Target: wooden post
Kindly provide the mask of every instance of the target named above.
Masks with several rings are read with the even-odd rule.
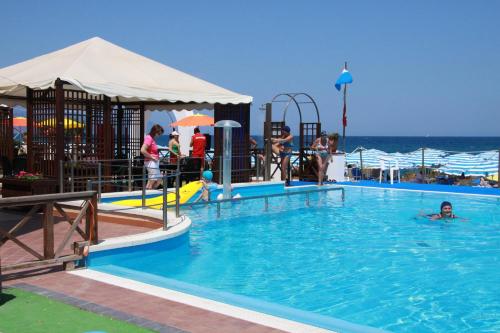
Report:
[[[98,236],[98,214],[97,207],[98,203],[97,198],[97,194],[95,193],[90,200],[90,204],[87,209],[86,214],[85,233],[90,244],[97,244]]]
[[[54,202],[47,202],[44,209],[43,222],[43,228],[44,250],[44,259],[50,259],[54,257],[54,227],[53,214]]]
[[[98,205],[97,194],[94,194],[92,197],[90,206],[92,217],[91,216],[92,226],[93,226],[91,244],[97,244],[98,238]]]
[[[54,164],[52,168],[55,172],[57,179],[64,178],[64,173],[62,176],[59,166],[60,161],[64,161],[65,152],[64,139],[64,95],[63,82],[58,78],[55,82],[55,93],[56,99],[55,108],[56,116],[55,114],[56,122],[56,151]]]
[[[27,115],[27,151],[28,149],[27,156],[27,167],[29,171],[37,171],[32,169],[34,165],[33,148],[33,120],[32,91],[30,88],[26,88],[27,103],[26,107]]]
[[[124,113],[122,104],[118,104],[117,117],[117,126],[116,131],[117,135],[116,142],[117,150],[119,158],[122,159],[126,157],[122,155],[123,145],[122,141],[123,133],[123,113]]]
[[[141,141],[140,145],[141,147],[144,139],[145,129],[145,123],[144,125],[145,117],[145,105],[144,103],[140,103],[140,137]]]

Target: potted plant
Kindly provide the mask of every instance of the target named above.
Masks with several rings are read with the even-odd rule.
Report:
[[[56,191],[56,183],[55,179],[45,178],[41,173],[31,173],[24,171],[20,171],[18,174],[12,177],[7,177],[2,180],[2,196],[7,197],[22,196],[55,193]]]

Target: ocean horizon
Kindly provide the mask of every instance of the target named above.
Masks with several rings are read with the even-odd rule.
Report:
[[[500,136],[438,136],[346,136],[346,151],[350,152],[359,147],[363,147],[367,149],[376,149],[391,153],[398,152],[405,153],[413,151],[423,147],[437,149],[452,152],[476,152],[494,150],[500,150]],[[263,147],[264,141],[262,135],[251,135],[256,141],[259,148]],[[158,140],[158,144],[164,146],[168,145],[168,135],[163,135]],[[294,147],[299,148],[299,136],[294,136]],[[343,142],[341,136],[340,139],[338,149],[343,151]]]

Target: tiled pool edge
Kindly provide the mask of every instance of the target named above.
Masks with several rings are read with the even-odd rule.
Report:
[[[95,271],[90,269],[67,272],[71,274],[109,284],[120,287],[176,302],[199,308],[246,321],[292,333],[300,333],[304,332],[317,333],[336,333],[334,331],[268,314],[244,308],[178,291],[161,287],[106,273]],[[360,329],[361,325],[352,324],[345,322],[345,325],[352,325],[352,332],[361,332],[372,333],[387,332],[366,326]]]
[[[91,253],[127,247],[142,245],[161,241],[174,238],[183,235],[189,231],[191,224],[191,219],[185,215],[178,223],[170,227],[165,232],[162,228],[143,233],[133,235],[110,238],[103,241],[95,245],[90,246],[89,251]]]
[[[324,186],[352,187],[353,188],[369,188],[383,190],[393,190],[417,192],[439,193],[463,195],[478,196],[485,197],[500,198],[500,189],[494,188],[484,188],[460,186],[441,185],[429,184],[397,183],[392,185],[387,183],[381,183],[369,181],[363,181],[359,182],[349,182],[325,183]],[[305,188],[318,187],[314,182],[294,181],[289,188]]]

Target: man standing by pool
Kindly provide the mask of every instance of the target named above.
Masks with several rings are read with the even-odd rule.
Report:
[[[190,146],[191,147],[193,148],[192,153],[192,158],[193,158],[195,162],[195,166],[198,166],[198,162],[199,163],[199,167],[200,173],[202,173],[204,169],[204,164],[205,160],[204,159],[205,155],[206,139],[205,135],[201,133],[198,127],[197,126],[194,130],[194,134],[191,139]]]

